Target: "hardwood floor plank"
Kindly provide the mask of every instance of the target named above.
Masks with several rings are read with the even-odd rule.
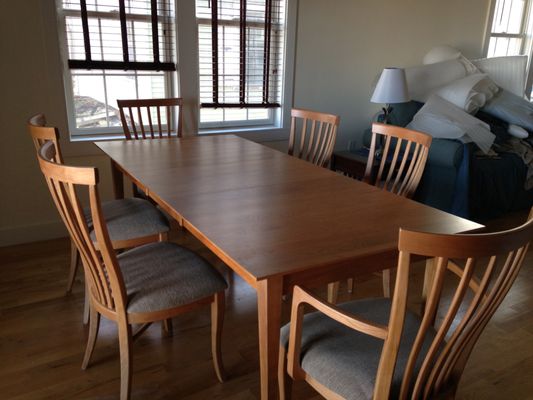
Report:
[[[46,399],[117,399],[119,390],[119,364],[116,325],[103,319],[91,366],[85,371],[80,370],[88,329],[82,325],[83,287],[81,276],[76,279],[72,295],[64,296],[69,258],[69,240],[59,239],[50,241],[0,249],[0,258],[4,260],[0,284],[0,398],[13,400]],[[209,307],[175,318],[173,337],[164,337],[158,324],[152,325],[133,345],[133,382],[132,399],[220,399],[251,400],[260,398],[257,320],[257,303],[255,291],[239,278],[228,273],[227,269],[192,237],[181,234],[173,238],[199,251],[224,271],[230,283],[226,304],[227,309],[223,337],[223,356],[229,378],[224,384],[218,383],[212,364],[210,348],[210,326]],[[485,331],[468,364],[458,394],[458,399],[533,399],[533,382],[530,377],[533,366],[533,256],[530,252],[513,289]],[[367,280],[359,280],[354,296],[362,297],[381,292],[381,279],[370,275]],[[321,399],[319,395],[303,383],[295,383],[293,399]],[[288,319],[290,300],[283,302],[284,322]],[[349,298],[343,283],[340,290],[340,302]],[[413,277],[419,289],[422,284],[422,275],[418,273]]]

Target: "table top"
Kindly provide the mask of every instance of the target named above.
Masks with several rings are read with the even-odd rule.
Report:
[[[107,154],[133,180],[140,183],[159,204],[174,217],[182,219],[184,226],[200,239],[224,261],[250,282],[280,275],[285,275],[365,257],[397,249],[398,228],[445,233],[458,233],[480,228],[480,225],[395,195],[253,142],[231,135],[201,136],[179,139],[162,139],[98,142],[97,146]]]

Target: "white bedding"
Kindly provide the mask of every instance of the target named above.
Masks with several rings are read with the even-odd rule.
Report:
[[[407,128],[427,133],[436,138],[456,139],[465,143],[474,142],[484,153],[488,153],[495,139],[495,135],[490,132],[490,127],[482,121],[472,116],[453,104],[436,95],[432,95],[407,126]]]
[[[497,95],[482,108],[483,111],[506,122],[520,126],[530,131],[533,131],[533,104],[527,100],[503,89]]]
[[[498,91],[498,87],[484,74],[472,74],[448,84],[433,91],[432,93],[437,95],[453,104],[471,114],[476,113],[479,109],[485,105],[486,101],[491,99]]]
[[[467,75],[467,71],[463,63],[459,60],[449,60],[433,64],[411,67],[405,69],[407,83],[411,99],[421,102],[425,102],[429,94],[436,89],[459,79],[463,78]]]

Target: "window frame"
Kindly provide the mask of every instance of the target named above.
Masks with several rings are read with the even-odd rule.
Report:
[[[283,78],[281,100],[281,107],[273,109],[272,118],[266,121],[255,120],[253,124],[243,124],[239,125],[229,121],[225,124],[218,123],[207,126],[199,127],[199,82],[198,39],[195,0],[176,0],[175,5],[175,59],[177,71],[168,73],[169,77],[166,81],[166,88],[169,92],[167,97],[183,97],[185,102],[184,106],[183,121],[184,133],[193,132],[199,135],[212,134],[237,134],[251,140],[262,141],[269,141],[286,140],[289,134],[290,124],[290,112],[293,102],[293,94],[298,0],[287,0],[286,11],[286,31],[285,36]],[[63,62],[63,77],[67,117],[71,141],[90,141],[116,139],[125,138],[121,127],[101,128],[88,128],[80,129],[76,127],[71,71],[68,67],[68,51],[64,16],[62,12],[61,0],[56,0],[57,20],[57,28],[59,39],[61,58]]]
[[[268,114],[267,118],[260,119],[230,120],[201,122],[202,107],[203,108],[200,100],[199,117],[198,125],[200,131],[204,130],[208,131],[213,129],[255,127],[274,126],[279,120],[281,106],[260,108],[266,110]],[[212,19],[199,17],[195,16],[197,32],[200,32],[200,26],[203,26],[210,30],[212,25]],[[284,37],[283,50],[285,50],[288,25],[288,0],[281,0],[286,2],[286,6],[285,19],[278,24],[283,27]],[[219,27],[239,27],[239,21],[222,19],[217,21]],[[205,110],[221,110],[224,114],[227,110],[236,109],[241,109],[250,110],[254,108],[243,105],[243,108],[230,107],[205,107]],[[249,22],[248,26],[253,26],[257,28],[264,28],[265,22]],[[275,78],[283,82],[285,78],[285,62],[283,62],[282,71],[282,76]],[[283,51],[281,54],[284,60],[287,52]],[[280,96],[280,100],[283,96],[283,90]],[[200,46],[199,39],[198,41],[198,49]],[[198,74],[200,80],[200,68]]]
[[[68,16],[77,15],[77,11],[64,9],[62,5],[62,0],[56,0],[56,6],[58,35],[63,71],[63,78],[67,116],[67,119],[71,141],[87,141],[125,138],[122,126],[115,126],[96,128],[77,128],[74,99],[73,80],[73,76],[80,75],[84,75],[84,71],[102,71],[102,73],[95,72],[87,74],[93,76],[103,77],[104,89],[107,98],[107,90],[105,84],[105,74],[120,76],[119,70],[111,70],[95,69],[91,70],[79,69],[71,69],[68,64],[69,56],[68,41],[66,31],[66,19]],[[176,82],[177,80],[176,71],[159,71],[163,74],[164,80],[164,85],[165,97],[175,97],[177,92]],[[124,75],[131,73],[135,74],[136,92],[138,92],[138,75],[149,75],[152,71],[138,70],[133,69],[124,71]],[[151,16],[147,15],[141,20],[151,21]],[[176,18],[174,18],[174,31],[173,33],[176,37]],[[176,39],[174,40],[175,47],[173,51],[175,55],[177,51]],[[114,74],[110,74],[105,71],[118,71]],[[175,121],[171,121],[171,126],[175,126]],[[117,13],[117,19],[120,19]]]
[[[487,19],[485,38],[483,45],[483,56],[488,58],[488,54],[491,38],[515,38],[521,40],[520,49],[520,54],[528,56],[528,62],[526,70],[526,81],[525,96],[530,99],[533,82],[533,70],[532,66],[533,56],[533,0],[525,0],[525,4],[522,16],[520,29],[519,33],[504,33],[492,32],[494,19],[496,11],[497,0],[491,0],[490,8]]]
[[[199,135],[210,134],[228,134],[235,133],[253,140],[264,140],[268,136],[268,141],[282,140],[287,139],[290,125],[290,111],[293,101],[293,92],[297,14],[298,0],[286,0],[285,30],[283,64],[283,72],[281,90],[281,107],[271,109],[272,117],[267,120],[210,122],[200,124],[200,94],[198,43],[198,22],[196,18],[196,11],[195,0],[179,0],[176,5],[178,40],[178,61],[179,69],[178,73],[179,85],[182,97],[194,99],[194,110],[190,113],[193,117],[185,115],[184,125],[195,128]],[[194,79],[186,79],[190,75],[190,71],[194,71]]]

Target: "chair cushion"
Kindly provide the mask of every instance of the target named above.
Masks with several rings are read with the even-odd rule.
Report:
[[[169,231],[170,227],[169,222],[159,210],[147,200],[135,198],[122,199],[114,200],[102,203],[102,210],[107,226],[111,241],[120,241],[150,236]],[[85,215],[89,228],[92,230],[92,217],[89,209],[85,209]],[[91,231],[91,239],[95,241],[95,232]]]
[[[127,311],[137,313],[150,312],[172,308],[187,304],[214,294],[227,288],[227,284],[221,274],[205,260],[195,253],[174,243],[166,242],[157,242],[138,247],[118,255],[118,261],[122,272],[127,294]]]
[[[372,399],[379,361],[383,345],[383,341],[348,328],[318,312],[305,315],[304,320],[302,339],[301,366],[304,370],[320,383],[347,399]],[[404,369],[413,343],[420,325],[420,319],[416,314],[407,311],[402,338],[392,385],[390,398],[398,398]],[[364,299],[341,304],[340,308],[357,316],[382,325],[388,325],[391,305],[390,299]],[[289,323],[281,329],[281,344],[287,347],[289,336]],[[426,336],[421,355],[425,354],[436,332],[432,329]],[[415,371],[415,376],[421,364],[420,356]]]

